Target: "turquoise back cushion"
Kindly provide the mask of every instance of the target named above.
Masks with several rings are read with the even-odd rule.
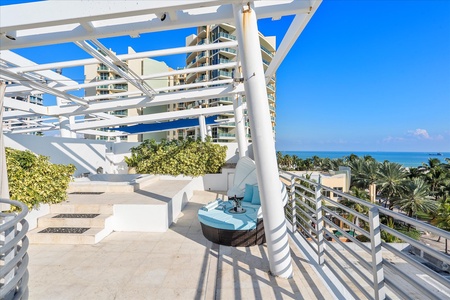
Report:
[[[253,192],[253,186],[248,184],[246,184],[245,187],[245,191],[243,201],[246,202],[252,202]]]
[[[256,205],[260,205],[261,204],[259,191],[258,186],[253,186],[253,193],[251,203]]]

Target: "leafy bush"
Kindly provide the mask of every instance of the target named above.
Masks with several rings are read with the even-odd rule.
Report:
[[[75,169],[75,165],[62,165],[50,163],[48,157],[40,155],[36,155],[29,151],[23,151],[6,148],[6,154],[8,177],[10,193],[10,198],[25,203],[30,209],[42,203],[47,204],[58,203],[64,201],[67,197],[66,191]]]
[[[199,176],[214,173],[218,173],[225,162],[227,147],[212,143],[209,139],[204,142],[192,139],[185,140],[162,140],[159,144],[154,140],[146,140],[138,146],[131,148],[131,157],[125,157],[125,161],[129,167],[136,168],[137,173],[148,174],[153,174]]]

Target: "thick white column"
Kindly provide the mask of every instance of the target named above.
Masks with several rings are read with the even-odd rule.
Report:
[[[70,121],[68,117],[63,116],[59,116],[60,134],[61,137],[70,138],[72,137],[72,133],[70,129]],[[57,103],[59,106],[63,103],[62,102],[61,98],[57,97]]]
[[[5,150],[4,146],[3,125],[3,110],[4,96],[6,87],[6,83],[0,80],[0,198],[9,199],[9,188],[7,175],[6,160]],[[9,209],[9,205],[4,206],[0,205],[0,211]]]
[[[235,124],[236,135],[239,151],[239,157],[247,156],[248,152],[248,145],[246,136],[245,123],[245,117],[243,111],[242,95],[237,94],[234,99],[233,104],[235,120]]]
[[[199,118],[199,123],[200,135],[201,141],[205,141],[206,133],[206,124],[205,117],[204,115],[200,115]]]
[[[284,212],[282,204],[275,147],[270,116],[259,38],[257,24],[257,20],[252,2],[250,6],[234,5],[234,11],[239,51],[241,61],[246,95],[247,109],[249,115],[255,161],[263,215],[265,232],[267,243],[270,270],[273,275],[288,278],[292,276],[292,265]]]

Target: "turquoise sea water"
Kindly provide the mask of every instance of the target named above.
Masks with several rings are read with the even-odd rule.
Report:
[[[295,155],[302,159],[310,158],[314,156],[317,156],[321,158],[328,158],[332,159],[337,158],[342,158],[349,155],[353,153],[354,154],[361,157],[366,155],[370,155],[375,159],[380,162],[387,160],[391,162],[395,162],[400,164],[406,167],[416,167],[428,162],[429,158],[438,158],[441,162],[445,162],[444,158],[450,158],[450,152],[442,152],[442,155],[435,155],[438,153],[424,152],[366,152],[358,151],[354,152],[348,151],[349,152],[316,151],[281,151],[284,155],[288,154],[292,156]]]

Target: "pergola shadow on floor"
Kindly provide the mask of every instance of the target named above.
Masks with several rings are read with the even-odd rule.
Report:
[[[203,237],[197,217],[197,211],[203,205],[217,197],[217,193],[205,192],[196,192],[175,223],[164,233],[127,233],[115,232],[96,245],[31,245],[29,250],[30,260],[29,268],[30,274],[30,299],[224,299],[329,299],[333,298],[311,267],[309,262],[300,257],[294,246],[291,254],[294,259],[294,278],[284,279],[270,276],[266,245],[246,248],[242,247],[237,248],[221,246],[211,243]]]

